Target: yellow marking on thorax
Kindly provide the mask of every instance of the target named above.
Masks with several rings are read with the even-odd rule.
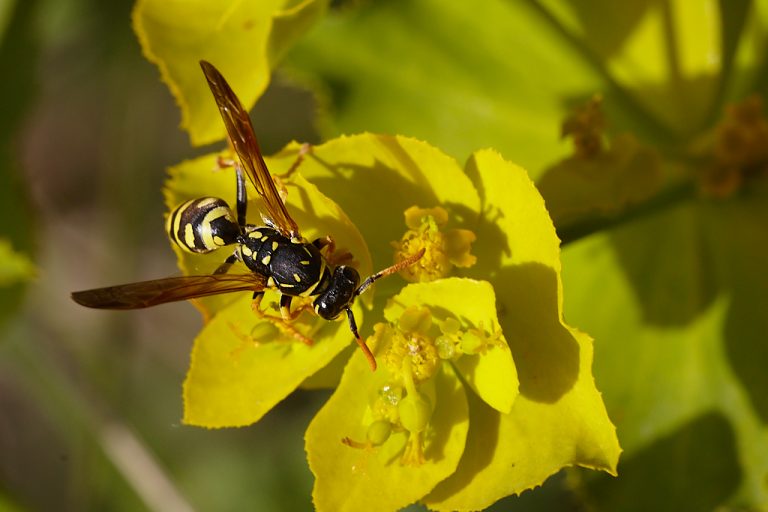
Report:
[[[250,248],[244,245],[242,245],[241,248],[241,253],[249,257],[252,256],[253,252]]]
[[[272,255],[268,254],[261,260],[262,264],[267,265],[268,265],[271,260],[271,256]]]
[[[321,259],[321,263],[320,270],[318,274],[318,278],[315,283],[314,283],[306,290],[299,295],[303,297],[308,297],[313,295],[314,290],[315,290],[322,280],[326,267],[326,263],[324,259]]]
[[[300,276],[296,273],[293,274],[294,280],[298,283],[302,282]]]
[[[273,251],[277,249],[279,244],[278,243],[277,241],[273,241],[272,244],[272,249]]]

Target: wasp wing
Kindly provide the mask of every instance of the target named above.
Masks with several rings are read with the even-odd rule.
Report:
[[[172,277],[76,292],[71,293],[72,299],[79,304],[90,308],[123,310],[145,308],[166,303],[237,291],[262,291],[266,284],[265,276],[255,273],[248,274],[222,274]]]
[[[230,140],[239,158],[243,169],[249,177],[254,186],[265,202],[268,216],[278,230],[284,235],[290,237],[298,236],[299,230],[295,221],[289,214],[285,205],[279,195],[270,173],[263,159],[248,112],[243,107],[236,95],[219,71],[211,64],[203,60],[200,64],[221,114]]]

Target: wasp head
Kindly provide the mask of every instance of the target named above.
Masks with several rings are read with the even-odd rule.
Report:
[[[326,320],[330,320],[335,318],[348,308],[353,301],[360,281],[359,273],[353,267],[341,266],[335,268],[328,287],[325,291],[314,300],[314,308],[318,315]]]

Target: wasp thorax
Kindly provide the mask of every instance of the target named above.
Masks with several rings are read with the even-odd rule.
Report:
[[[170,239],[184,250],[195,253],[207,253],[224,246],[236,243],[240,234],[240,229],[231,208],[224,200],[213,197],[205,197],[188,201],[177,207],[168,217],[166,226]]]
[[[343,266],[339,266],[335,270],[332,276],[331,281],[326,291],[317,297],[314,302],[314,307],[317,314],[321,317],[328,320],[334,319],[346,309],[352,301],[360,281],[359,273],[353,267]]]

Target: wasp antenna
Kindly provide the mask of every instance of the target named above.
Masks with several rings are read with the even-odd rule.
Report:
[[[346,308],[347,315],[350,329],[355,337],[356,342],[362,350],[370,366],[372,371],[375,371],[377,367],[377,364],[374,356],[368,347],[359,335],[357,327],[352,310],[350,308]]]
[[[415,263],[422,258],[425,253],[426,248],[422,248],[419,252],[391,266],[386,268],[367,278],[358,288],[355,292],[355,296],[358,296],[365,292],[375,281],[383,277],[385,277],[401,270]]]

